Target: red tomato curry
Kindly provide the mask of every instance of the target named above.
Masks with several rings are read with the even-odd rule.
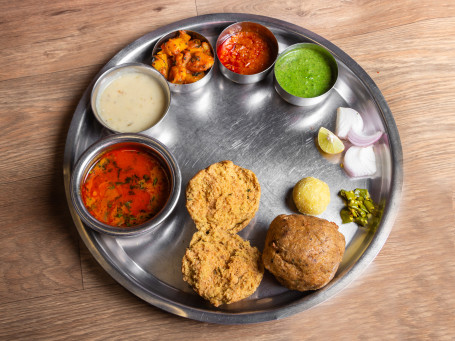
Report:
[[[153,217],[163,208],[169,196],[170,188],[167,175],[157,158],[141,149],[129,146],[112,150],[104,154],[93,167],[90,171],[81,187],[82,200],[93,217],[106,224],[118,227],[129,227],[141,224]]]

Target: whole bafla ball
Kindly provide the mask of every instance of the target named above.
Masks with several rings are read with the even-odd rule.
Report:
[[[330,191],[329,187],[325,182],[313,177],[307,177],[302,179],[294,186],[293,191],[293,199],[296,206],[298,210],[302,213],[312,215],[318,215],[324,212],[330,202]]]

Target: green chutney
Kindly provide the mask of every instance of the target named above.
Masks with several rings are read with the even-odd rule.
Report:
[[[310,98],[319,96],[329,90],[333,85],[333,79],[337,76],[333,74],[330,61],[327,56],[315,48],[308,46],[294,49],[279,58],[276,63],[274,72],[276,79],[282,88],[292,95],[305,98]]]

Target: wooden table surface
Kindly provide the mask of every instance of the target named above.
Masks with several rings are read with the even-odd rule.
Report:
[[[144,339],[148,340],[227,339],[267,340],[388,339],[455,340],[455,19],[455,2],[447,0],[317,1],[219,1],[209,0],[105,1],[24,1],[0,1],[0,225],[0,340],[101,339]],[[334,43],[360,64],[373,79],[387,100],[398,126],[404,154],[404,184],[400,211],[388,240],[378,256],[363,274],[338,295],[312,309],[281,320],[241,326],[207,324],[174,316],[144,302],[116,283],[95,261],[77,234],[65,198],[62,169],[65,141],[74,110],[85,89],[102,66],[123,47],[145,34],[162,26],[184,18],[218,12],[238,12],[263,15],[287,21],[313,31]]]

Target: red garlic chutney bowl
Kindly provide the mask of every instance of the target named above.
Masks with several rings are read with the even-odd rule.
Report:
[[[217,40],[216,45],[216,52],[222,74],[226,77],[234,82],[241,84],[248,84],[258,82],[264,79],[272,69],[278,54],[279,46],[276,38],[272,32],[264,26],[253,22],[239,22],[229,26],[222,31]]]

